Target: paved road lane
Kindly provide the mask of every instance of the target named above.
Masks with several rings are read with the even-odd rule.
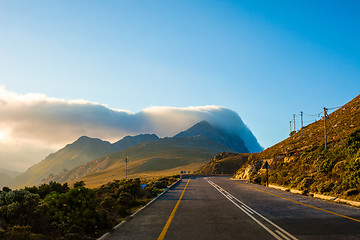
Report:
[[[355,208],[327,202],[311,198],[247,183],[243,181],[237,181],[231,180],[227,177],[198,177],[190,180],[185,191],[184,190],[188,180],[184,179],[179,185],[165,194],[152,204],[120,227],[117,231],[113,232],[109,239],[158,239],[172,213],[173,217],[163,239],[291,239],[360,239],[360,222],[329,213],[333,212],[355,219],[360,219],[360,210]],[[301,202],[319,208],[317,209],[299,204],[293,201]],[[178,202],[178,206],[174,214],[174,208]],[[180,202],[179,198],[184,193]]]
[[[299,239],[360,239],[360,209],[353,207],[338,204],[309,197],[264,187],[259,185],[249,184],[244,181],[236,181],[220,178],[212,178],[212,180],[223,188],[230,191],[233,195],[264,216],[280,225]]]

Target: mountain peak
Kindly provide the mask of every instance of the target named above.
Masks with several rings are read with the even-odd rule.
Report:
[[[112,145],[116,147],[118,151],[121,151],[125,149],[133,146],[140,143],[150,141],[158,140],[159,138],[157,135],[153,134],[139,134],[141,135],[131,136],[127,136],[116,142]]]
[[[84,136],[79,137],[74,143],[79,142],[86,142],[94,140],[97,141],[101,140],[102,141],[101,139],[96,138],[92,138],[84,135]]]
[[[188,130],[180,132],[180,133],[174,136],[174,138],[183,137],[203,136],[215,142],[220,143],[227,147],[232,149],[237,152],[246,153],[250,152],[249,151],[246,147],[243,140],[238,136],[239,135],[229,133],[222,129],[217,127],[212,126],[211,124],[206,121],[202,121],[197,123],[188,129]]]
[[[192,136],[203,135],[205,132],[209,132],[214,130],[214,128],[209,122],[205,121],[200,121],[188,129],[179,133],[173,137],[187,137]],[[199,134],[196,134],[197,133]]]

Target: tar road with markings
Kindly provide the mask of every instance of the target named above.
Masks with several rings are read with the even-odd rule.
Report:
[[[232,180],[228,177],[193,177],[188,179],[184,179],[177,185],[153,203],[123,224],[107,238],[120,240],[139,239],[161,240],[194,239],[200,240],[219,239],[276,239],[280,240],[311,239],[360,239],[360,209],[295,194],[248,183],[242,180]]]

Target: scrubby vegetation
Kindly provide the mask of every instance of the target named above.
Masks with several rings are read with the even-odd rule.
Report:
[[[269,182],[284,186],[301,190],[305,193],[313,192],[337,196],[354,200],[360,200],[360,129],[351,133],[344,144],[339,144],[327,150],[325,150],[323,145],[311,148],[288,157],[289,161],[281,160],[272,164],[273,168],[269,173]],[[255,168],[250,177],[251,182],[265,184],[264,172],[260,170],[263,161],[257,161],[258,164],[254,164]]]
[[[27,187],[23,189],[15,190],[5,187],[0,192],[0,239],[12,240],[27,239],[41,240],[50,239],[64,239],[68,240],[75,239],[93,239],[99,236],[130,214],[137,208],[145,204],[163,190],[161,189],[170,185],[176,181],[176,177],[166,177],[152,180],[146,179],[131,179],[115,180],[104,185],[96,189],[87,188],[82,181],[75,183],[71,189],[66,183],[64,184],[53,182],[39,186]]]
[[[275,184],[288,188],[293,188],[301,191],[305,194],[316,193],[359,201],[360,197],[360,104],[360,95],[351,101],[332,113],[327,117],[328,121],[327,128],[327,149],[325,149],[324,129],[325,130],[324,118],[304,127],[298,131],[291,134],[291,136],[259,153],[253,153],[248,157],[248,161],[239,168],[234,176],[235,178],[244,179],[250,179],[253,183],[264,184],[266,180],[264,165],[266,160],[270,166],[269,175],[269,182]],[[237,157],[241,162],[241,155]]]
[[[213,157],[210,161],[203,165],[196,173],[201,174],[234,174],[236,171],[238,169],[247,161],[250,154],[248,153],[242,153],[238,154],[229,152],[221,152]]]

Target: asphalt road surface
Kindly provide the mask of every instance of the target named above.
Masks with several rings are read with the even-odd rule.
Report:
[[[360,239],[360,209],[348,206],[333,203],[248,183],[241,180],[232,180],[227,177],[197,177],[189,179],[183,179],[181,183],[169,191],[148,207],[120,226],[117,230],[112,233],[108,239],[144,239],[159,240],[164,239],[168,240],[187,239],[207,240],[212,239],[277,239],[281,240],[310,239]]]

